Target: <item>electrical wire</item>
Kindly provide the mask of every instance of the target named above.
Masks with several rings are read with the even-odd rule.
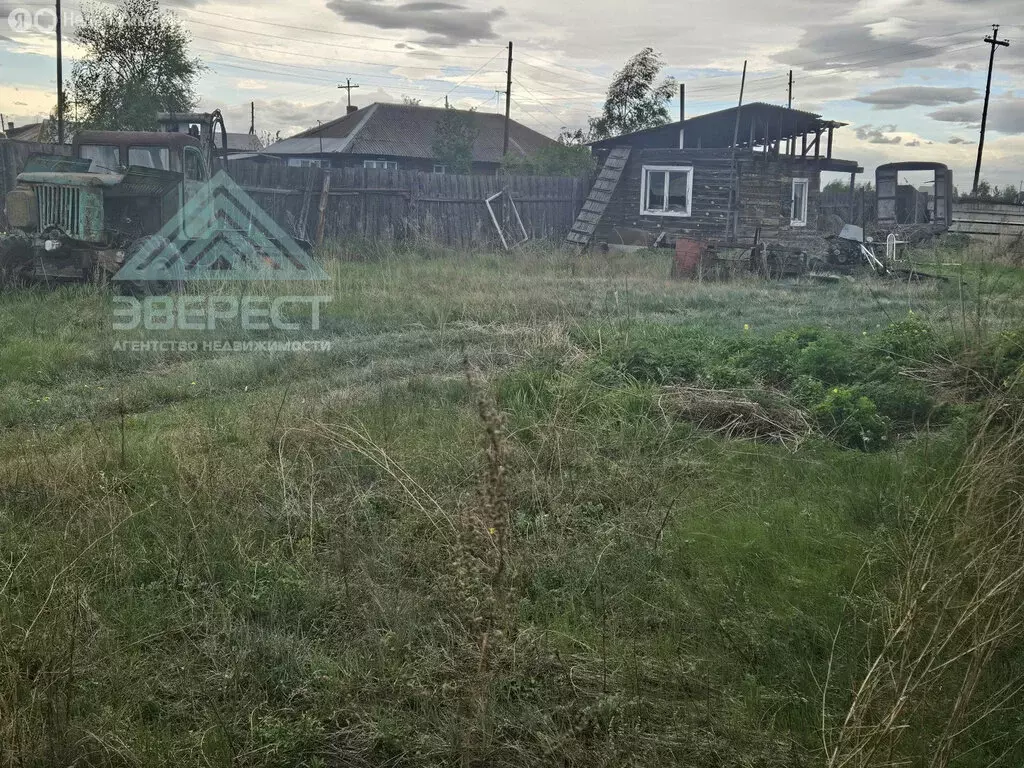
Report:
[[[504,51],[504,49],[500,50],[486,62],[477,70],[455,86],[443,96],[448,96],[478,74]],[[438,97],[431,105],[438,103],[443,97]]]
[[[269,26],[334,36],[384,41],[394,44],[396,41],[394,37],[386,37],[339,32],[328,30],[284,24],[253,19],[246,19],[247,22]],[[192,8],[185,8],[188,13],[195,13],[237,21],[237,16]],[[482,47],[491,48],[492,44],[465,43],[458,47]],[[486,56],[469,56],[459,55],[455,58],[471,58],[482,59]]]

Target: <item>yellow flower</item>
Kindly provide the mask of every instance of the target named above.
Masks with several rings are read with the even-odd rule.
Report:
[[[191,384],[191,386],[196,386],[196,382],[194,381],[192,381]]]
[[[863,331],[862,334],[864,336],[868,336],[867,331]]]
[[[488,529],[489,534],[491,535],[495,535],[497,531],[496,532],[496,528],[492,527]]]
[[[743,329],[744,327],[744,331],[749,331],[750,329],[750,328],[749,324],[744,324]]]

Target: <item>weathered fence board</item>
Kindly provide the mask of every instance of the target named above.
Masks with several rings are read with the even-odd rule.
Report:
[[[969,235],[974,238],[992,242],[1021,240],[1024,236],[1024,206],[1008,203],[981,201],[959,201],[953,203],[953,221],[949,231]]]
[[[58,154],[70,156],[72,152],[71,146],[17,141],[6,139],[0,139],[0,198],[4,197],[8,191],[12,190],[16,184],[16,178],[23,168],[26,160],[33,154]]]
[[[469,247],[495,241],[497,236],[484,199],[507,188],[519,210],[524,226],[532,239],[563,239],[583,204],[588,187],[586,179],[567,177],[453,175],[357,168],[326,170],[263,164],[235,163],[230,172],[234,178],[267,213],[292,234],[311,240],[316,230],[319,200],[324,174],[330,174],[325,221],[325,237],[360,237],[398,240],[421,237],[456,247]],[[509,215],[498,205],[499,222]]]

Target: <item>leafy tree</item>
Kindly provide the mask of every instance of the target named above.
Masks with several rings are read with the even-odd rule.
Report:
[[[543,147],[530,157],[506,156],[502,164],[502,170],[508,174],[565,176],[583,176],[592,173],[595,167],[595,160],[588,146],[584,143],[582,131],[578,130],[574,132],[564,131],[559,135],[557,144]]]
[[[598,140],[666,124],[670,119],[666,103],[674,96],[677,87],[674,78],[668,76],[659,84],[654,84],[663,66],[662,56],[648,46],[634,56],[615,74],[607,92],[606,100],[601,117],[590,119],[591,139]]]
[[[992,192],[990,184],[987,180],[981,180],[978,184],[976,191],[972,195],[973,198],[981,200],[992,200]]]
[[[473,155],[473,146],[479,132],[472,113],[448,108],[436,122],[432,147],[433,156],[437,163],[444,165],[449,173],[470,173]]]
[[[402,95],[402,104],[410,106],[420,106],[422,102],[421,103],[421,99]]]
[[[160,10],[158,0],[122,0],[115,8],[101,5],[88,6],[83,10],[82,21],[75,29],[74,40],[85,49],[84,57],[73,64],[68,99],[69,110],[78,114],[78,121],[82,127],[115,130],[154,130],[158,112],[191,111],[197,100],[195,87],[197,78],[204,68],[201,62],[189,55],[190,36],[175,15]]]

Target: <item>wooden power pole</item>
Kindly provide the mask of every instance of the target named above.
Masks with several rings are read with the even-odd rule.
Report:
[[[505,95],[506,99],[505,108],[505,115],[503,145],[503,157],[508,153],[510,130],[510,115],[513,57],[513,42],[509,40],[508,49],[507,80]]]
[[[979,142],[972,194],[977,194],[980,178],[988,109],[989,105],[991,85],[995,51],[997,46],[1009,47],[1009,40],[998,40],[999,25],[993,25],[993,31],[992,35],[984,39],[991,47],[981,125]]]
[[[351,84],[350,78],[346,78],[346,85],[338,85],[338,89],[345,89],[347,92],[347,112],[352,112],[351,95],[351,90],[359,87],[359,85],[355,85]]]
[[[65,141],[63,72],[62,59],[62,15],[61,0],[56,0],[56,22],[55,26],[57,53],[57,143],[63,145]]]

